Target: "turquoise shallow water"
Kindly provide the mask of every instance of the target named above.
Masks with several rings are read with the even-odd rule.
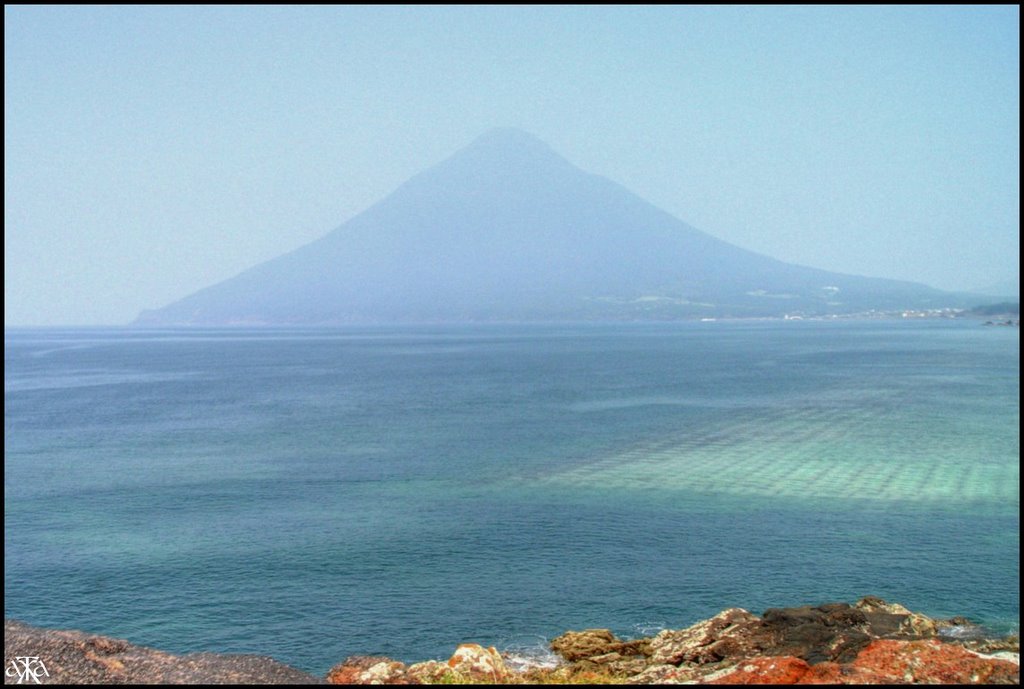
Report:
[[[714,323],[598,326],[485,326],[300,330],[18,330],[5,332],[5,615],[40,625],[94,631],[176,651],[260,652],[318,674],[351,654],[382,653],[409,661],[449,655],[457,643],[471,640],[506,648],[541,643],[566,629],[601,626],[626,636],[686,625],[733,605],[753,609],[880,595],[933,615],[963,614],[1005,632],[1019,626],[1019,330],[966,322]]]

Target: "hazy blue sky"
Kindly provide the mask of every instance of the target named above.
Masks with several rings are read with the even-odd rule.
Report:
[[[914,280],[951,290],[1019,280],[1019,7],[969,7],[320,7],[6,8],[5,13],[5,324],[118,324],[308,242],[331,230],[493,126],[515,126],[535,134],[575,164],[613,179],[690,224],[728,241],[787,261],[849,273]]]

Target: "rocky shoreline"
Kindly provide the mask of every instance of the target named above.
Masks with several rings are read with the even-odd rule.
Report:
[[[604,628],[565,632],[550,643],[559,661],[548,666],[518,667],[514,658],[476,644],[462,644],[447,661],[429,660],[409,665],[386,657],[354,656],[331,669],[326,678],[319,678],[265,657],[206,653],[174,655],[115,639],[73,631],[46,630],[9,620],[5,621],[5,684],[31,679],[17,673],[18,658],[39,658],[35,673],[41,683],[90,684],[310,684],[530,684],[575,683],[632,684],[1019,684],[1019,638],[986,638],[983,630],[962,617],[939,621],[877,598],[866,597],[853,604],[839,603],[767,610],[759,616],[735,607],[684,629],[662,631],[651,637],[623,640]]]

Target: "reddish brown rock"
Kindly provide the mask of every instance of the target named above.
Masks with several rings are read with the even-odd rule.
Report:
[[[851,667],[874,673],[887,675],[893,679],[913,683],[946,684],[1019,684],[1019,665],[1005,660],[983,658],[955,644],[941,643],[936,639],[915,641],[879,640],[873,642],[858,655]]]
[[[760,656],[747,659],[723,669],[714,669],[711,665],[665,670],[649,675],[649,679],[659,683],[693,682],[699,684],[1020,684],[1020,670],[1017,664],[1009,661],[982,657],[954,644],[945,644],[933,639],[913,641],[880,640],[871,642],[851,663],[826,661],[811,665],[806,660],[792,656]]]
[[[934,640],[901,641],[897,640],[878,640],[869,644],[852,663],[823,662],[812,666],[801,659],[789,656],[750,658],[732,667],[688,678],[698,683],[721,684],[1014,684],[1019,683],[1019,667],[1012,662],[981,657],[954,644],[947,644]],[[682,675],[662,673],[662,679],[681,680]]]
[[[793,684],[798,682],[812,667],[804,660],[790,656],[778,656],[776,657],[760,657],[747,660],[723,673],[716,673],[715,677],[705,679],[706,683],[713,684]]]
[[[330,670],[327,676],[327,683],[348,685],[357,684],[409,684],[410,680],[406,676],[406,666],[402,663],[383,656],[353,656]]]
[[[798,684],[823,684],[834,685],[841,684],[878,685],[901,684],[905,683],[901,678],[897,678],[865,668],[858,668],[849,664],[843,665],[832,662],[822,662],[811,667],[799,680]]]

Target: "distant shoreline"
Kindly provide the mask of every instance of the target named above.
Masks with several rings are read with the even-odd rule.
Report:
[[[472,326],[489,327],[517,326],[536,327],[548,326],[555,327],[695,324],[710,322],[741,323],[766,322],[862,322],[977,321],[980,325],[987,321],[1012,321],[1019,327],[1019,312],[1004,312],[985,314],[944,309],[934,312],[910,310],[887,312],[814,315],[797,314],[778,316],[711,316],[661,320],[656,319],[608,320],[560,320],[426,321],[394,322],[390,321],[299,323],[252,322],[152,324],[125,323],[117,324],[3,325],[5,331],[116,330],[130,332],[148,332],[166,330],[222,330],[227,331],[247,329],[276,330],[298,329],[389,328],[449,327]]]

